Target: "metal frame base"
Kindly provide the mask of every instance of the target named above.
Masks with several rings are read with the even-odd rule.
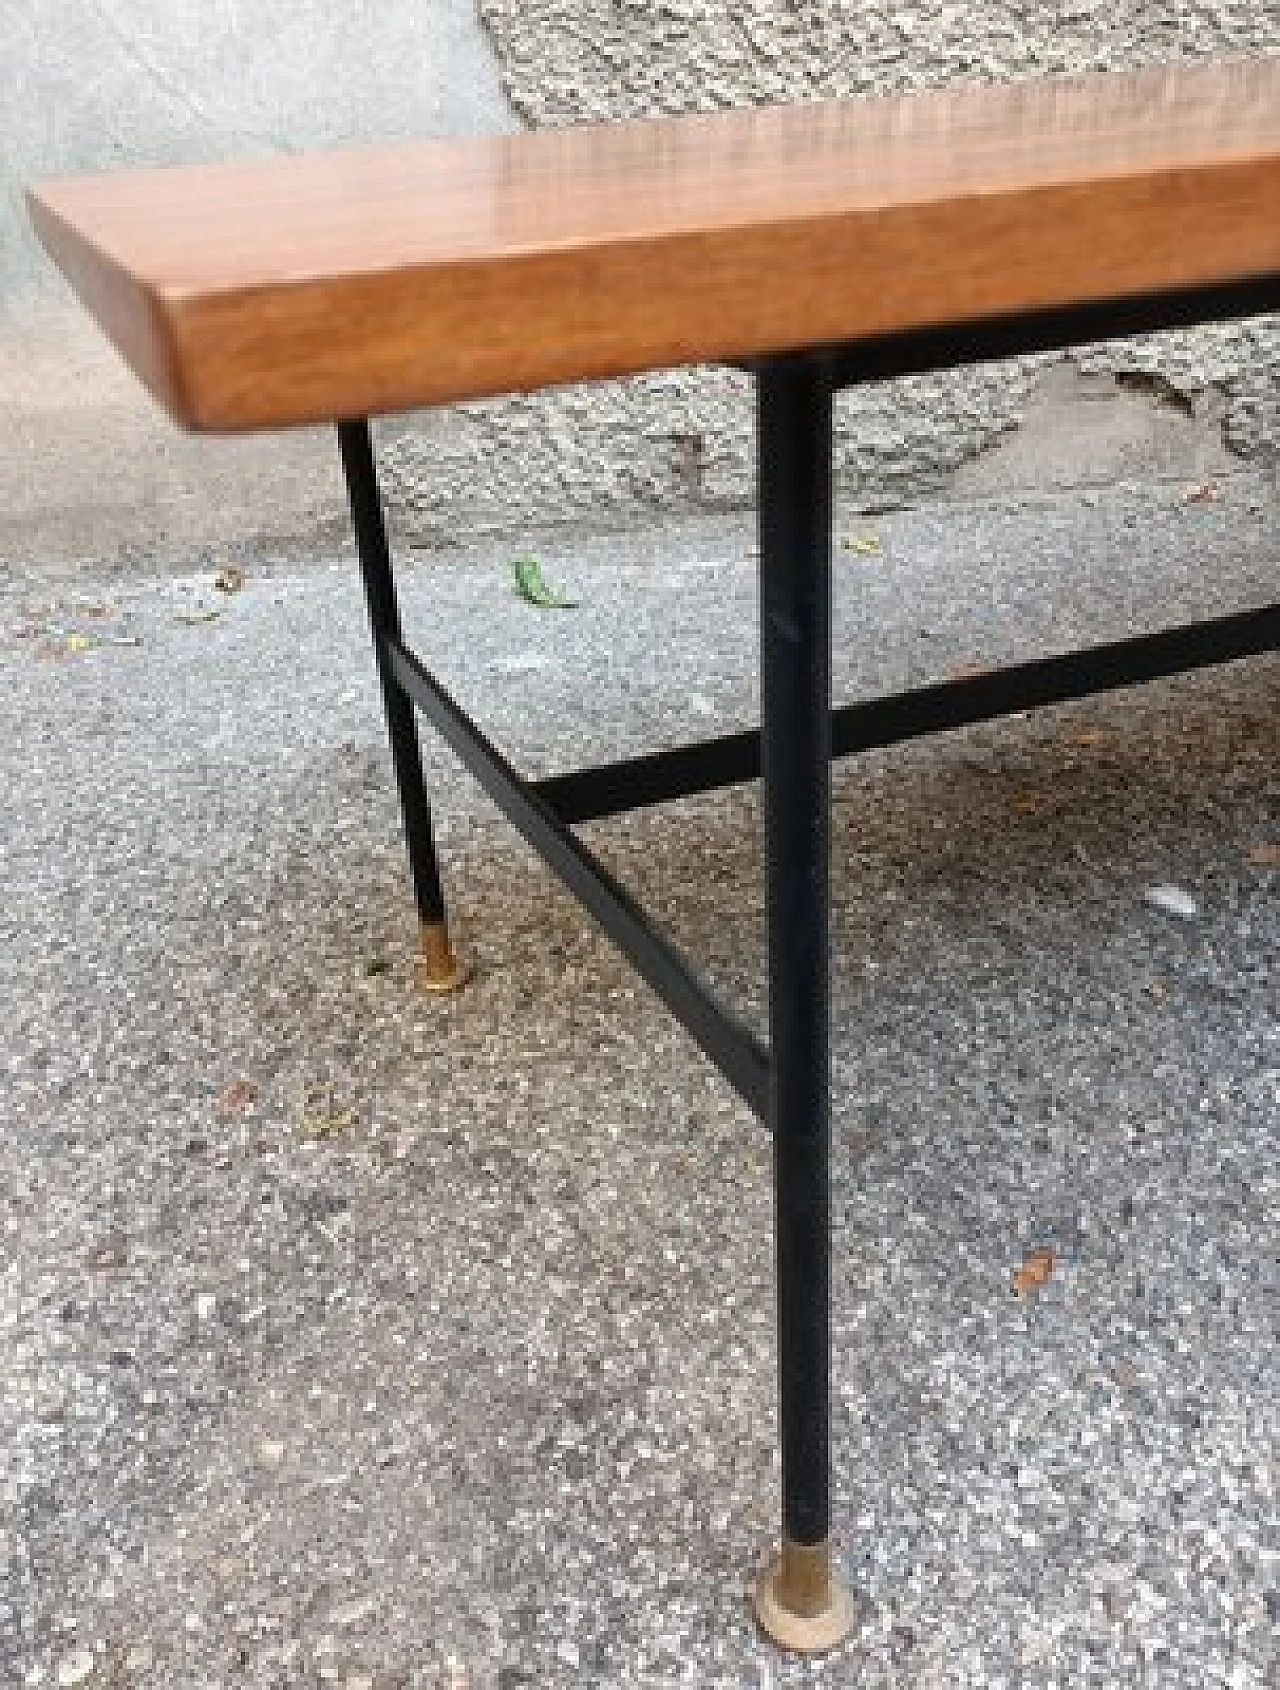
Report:
[[[832,1574],[829,1540],[829,991],[828,945],[829,764],[838,756],[1280,648],[1280,605],[832,709],[830,695],[831,424],[833,394],[844,385],[1160,328],[1280,310],[1280,277],[1266,277],[1157,297],[1052,311],[755,361],[760,487],[762,729],[532,783],[521,776],[403,642],[368,425],[360,420],[340,424],[339,432],[422,933],[419,980],[431,992],[455,991],[465,976],[450,943],[414,715],[420,709],[504,813],[591,913],[774,1136],[783,1552],[755,1592],[759,1623],[781,1647],[808,1652],[836,1647],[852,1625],[852,1605]],[[770,1021],[769,1047],[715,997],[686,960],[572,830],[574,823],[759,777],[764,781]]]
[[[468,981],[471,971],[458,957],[453,947],[447,922],[441,919],[419,921],[419,953],[415,962],[415,982],[422,991],[439,995],[450,995],[459,991]]]
[[[838,1646],[852,1632],[855,1616],[853,1600],[833,1569],[829,1542],[811,1546],[787,1543],[761,1575],[753,1594],[754,1612],[763,1631],[783,1649],[807,1654],[825,1653]]]

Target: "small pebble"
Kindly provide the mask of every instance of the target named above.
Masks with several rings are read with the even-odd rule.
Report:
[[[87,1649],[79,1649],[63,1659],[59,1664],[57,1671],[57,1684],[61,1687],[77,1686],[86,1683],[94,1673],[95,1663],[93,1654]]]
[[[1163,883],[1148,888],[1145,894],[1145,901],[1152,906],[1176,917],[1187,920],[1194,919],[1199,913],[1198,903],[1189,893],[1174,884]]]
[[[331,1623],[340,1628],[346,1628],[356,1625],[374,1613],[377,1604],[373,1598],[366,1597],[342,1604],[335,1608],[330,1615]]]

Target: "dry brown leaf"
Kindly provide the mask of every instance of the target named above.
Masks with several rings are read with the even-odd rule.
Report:
[[[1248,853],[1248,860],[1253,866],[1267,869],[1280,870],[1280,840],[1263,842],[1253,847]]]
[[[1016,1269],[1011,1277],[1014,1296],[1023,1297],[1035,1294],[1047,1283],[1052,1274],[1055,1263],[1055,1255],[1052,1248],[1042,1247],[1027,1252],[1020,1268]]]
[[[111,1233],[91,1246],[86,1255],[86,1264],[90,1271],[97,1272],[109,1271],[126,1266],[128,1262],[128,1242],[122,1233]]]
[[[843,548],[847,551],[860,555],[869,556],[880,555],[883,550],[882,542],[878,534],[871,532],[859,535],[847,537],[843,542]]]
[[[351,1130],[359,1123],[359,1112],[355,1107],[336,1099],[330,1088],[317,1084],[307,1087],[303,1102],[302,1129],[309,1137],[320,1140]]]
[[[79,632],[73,632],[69,634],[57,634],[54,638],[42,640],[35,648],[35,656],[40,659],[63,659],[70,656],[77,656],[97,649],[102,642],[96,636]]]
[[[1106,743],[1111,737],[1109,731],[1101,727],[1090,725],[1081,725],[1069,729],[1063,737],[1069,745],[1085,748],[1093,747]]]
[[[1217,502],[1221,496],[1220,489],[1211,480],[1188,487],[1184,493],[1184,501],[1188,503],[1206,503]]]
[[[254,1082],[241,1079],[228,1083],[219,1094],[218,1105],[218,1113],[221,1118],[228,1119],[244,1116],[250,1111],[258,1096],[258,1087]]]
[[[240,591],[244,586],[247,578],[245,570],[236,565],[228,564],[219,569],[214,579],[214,585],[217,590],[229,595]]]
[[[1022,789],[1014,794],[1011,800],[1011,808],[1017,815],[1034,816],[1044,814],[1050,807],[1051,800],[1047,794],[1031,789]]]

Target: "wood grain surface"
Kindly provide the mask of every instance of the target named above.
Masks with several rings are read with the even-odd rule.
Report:
[[[229,431],[322,421],[682,364],[710,362],[1163,290],[1280,274],[1280,57],[787,107],[290,157],[230,166],[130,172],[48,183],[28,197],[44,245],[142,380],[185,426]]]

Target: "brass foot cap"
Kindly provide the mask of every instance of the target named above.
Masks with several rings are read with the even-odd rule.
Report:
[[[419,989],[436,994],[444,995],[458,991],[467,981],[470,971],[458,958],[451,945],[447,925],[442,921],[422,923],[420,929],[420,951],[415,966],[415,980]]]
[[[764,1632],[783,1649],[814,1655],[834,1648],[848,1636],[854,1625],[854,1604],[841,1582],[829,1569],[826,1544],[815,1550],[789,1544],[761,1576],[754,1593],[755,1614]]]

